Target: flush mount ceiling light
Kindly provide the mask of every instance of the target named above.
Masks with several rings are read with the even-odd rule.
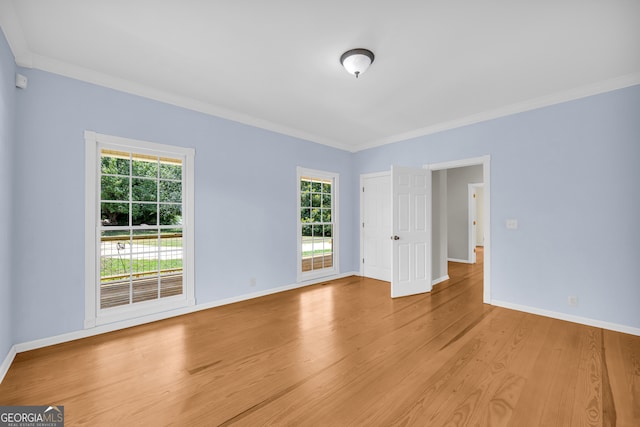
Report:
[[[357,79],[360,74],[364,73],[374,61],[374,54],[370,50],[361,48],[352,49],[342,54],[340,61],[344,68],[350,73],[354,75]]]

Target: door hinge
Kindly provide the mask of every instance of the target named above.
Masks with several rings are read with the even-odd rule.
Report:
[[[365,223],[363,221],[362,225],[363,229],[365,227]]]
[[[362,261],[363,265],[365,263],[365,259],[363,257]]]
[[[362,187],[362,192],[365,192],[365,187]]]

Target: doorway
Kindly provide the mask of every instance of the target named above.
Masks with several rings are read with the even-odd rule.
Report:
[[[483,201],[481,209],[483,220],[483,255],[482,259],[483,267],[483,303],[491,304],[491,276],[490,272],[491,262],[491,212],[490,208],[491,204],[490,163],[490,156],[482,156],[482,157],[463,159],[446,162],[429,164],[425,166],[432,171],[440,171],[471,166],[482,165],[482,185]]]
[[[363,276],[376,278],[380,280],[390,281],[393,276],[393,249],[392,242],[393,232],[390,227],[393,205],[391,187],[391,172],[361,175],[361,267],[360,271]],[[479,157],[425,165],[424,168],[432,172],[481,164],[483,180],[482,187],[484,204],[481,208],[484,228],[483,239],[483,300],[486,304],[491,302],[490,279],[490,257],[491,251],[490,234],[490,156]],[[425,261],[429,264],[437,262],[429,255]],[[432,233],[434,238],[439,233]],[[439,256],[446,256],[445,252]]]

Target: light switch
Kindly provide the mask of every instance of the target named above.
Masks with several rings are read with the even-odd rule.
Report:
[[[517,219],[507,219],[506,222],[506,228],[510,230],[516,230],[518,227],[518,223]]]

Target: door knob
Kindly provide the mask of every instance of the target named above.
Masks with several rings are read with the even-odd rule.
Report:
[[[400,238],[399,236],[395,235],[390,238],[393,240],[399,240]]]

